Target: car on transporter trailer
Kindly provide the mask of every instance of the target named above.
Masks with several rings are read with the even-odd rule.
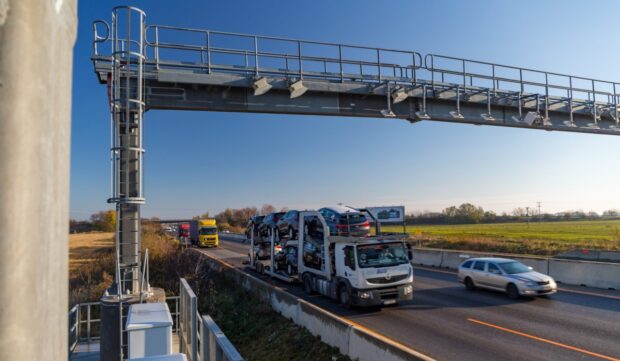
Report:
[[[256,236],[258,233],[258,228],[264,218],[264,216],[258,215],[253,215],[249,220],[246,226],[245,234],[247,239],[251,238],[253,233]]]
[[[557,292],[557,285],[554,279],[547,275],[534,271],[532,267],[527,266],[520,262],[510,259],[485,257],[487,258],[471,258],[463,262],[458,269],[458,279],[469,290],[473,290],[477,288],[483,288],[505,292],[510,298],[515,299],[521,296],[538,296],[549,295]]]
[[[338,236],[361,237],[368,236],[370,232],[370,224],[364,213],[350,207],[338,205],[320,208],[319,212],[323,217],[329,229],[330,236]],[[320,228],[320,222],[315,225]]]
[[[277,221],[276,226],[276,231],[279,239],[287,239],[291,240],[296,239],[298,233],[299,223],[299,211],[295,210],[289,210]]]
[[[275,231],[277,223],[280,219],[286,212],[275,212],[269,214],[264,217],[262,221],[259,225],[257,231],[260,239],[261,238],[264,240],[268,240],[270,233]]]

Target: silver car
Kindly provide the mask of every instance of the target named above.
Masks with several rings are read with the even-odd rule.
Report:
[[[472,290],[478,287],[506,292],[509,297],[515,299],[521,296],[531,296],[548,295],[557,292],[557,285],[553,278],[533,270],[532,268],[514,260],[502,258],[470,258],[461,264],[458,269],[458,275],[459,281],[463,283],[468,290]]]

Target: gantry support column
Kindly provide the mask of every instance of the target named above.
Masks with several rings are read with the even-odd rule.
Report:
[[[0,360],[68,360],[68,228],[71,100],[73,49],[76,36],[77,14],[77,1],[0,0]]]

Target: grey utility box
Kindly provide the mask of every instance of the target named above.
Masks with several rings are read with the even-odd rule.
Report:
[[[150,356],[169,355],[172,353],[172,328],[173,322],[170,312],[166,303],[147,303],[143,304],[135,304],[130,306],[128,314],[126,326],[128,343],[128,359],[141,358]]]

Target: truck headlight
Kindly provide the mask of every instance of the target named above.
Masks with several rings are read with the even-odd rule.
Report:
[[[371,299],[372,297],[372,292],[366,291],[358,291],[358,297],[361,299]]]
[[[404,295],[406,295],[411,294],[413,290],[412,285],[407,285],[403,287],[403,291]]]

